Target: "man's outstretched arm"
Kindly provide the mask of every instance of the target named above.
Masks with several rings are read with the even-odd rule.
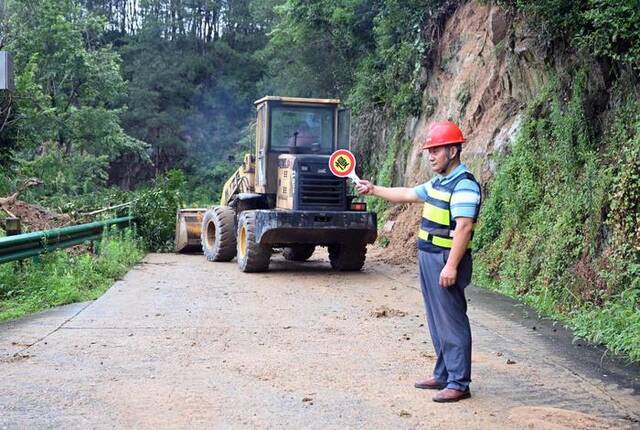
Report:
[[[362,180],[356,186],[357,191],[362,194],[379,197],[388,201],[395,203],[422,203],[422,201],[417,194],[414,188],[400,187],[384,187],[375,185],[366,180]]]

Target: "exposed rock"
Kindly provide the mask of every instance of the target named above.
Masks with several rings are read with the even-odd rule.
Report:
[[[508,27],[507,18],[503,11],[498,7],[493,7],[490,12],[489,17],[489,36],[494,46],[498,45],[502,41],[506,35]]]
[[[527,37],[523,37],[525,38],[520,38],[516,40],[514,48],[514,54],[521,56],[530,51],[534,48],[535,42],[533,38]]]
[[[507,146],[510,146],[514,142],[521,125],[522,121],[522,115],[518,114],[513,120],[510,126],[502,128],[495,138],[493,144],[493,152],[498,153],[503,152]]]
[[[394,224],[395,226],[396,221],[390,220],[388,221],[386,221],[383,227],[383,232],[385,233],[389,233],[393,230]]]

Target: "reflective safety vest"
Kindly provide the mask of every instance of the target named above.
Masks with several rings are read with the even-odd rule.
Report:
[[[423,207],[421,223],[418,236],[418,245],[419,249],[429,252],[438,252],[444,249],[451,249],[453,244],[453,236],[456,226],[456,221],[451,217],[450,204],[452,194],[458,182],[464,179],[468,179],[478,183],[474,176],[468,172],[464,172],[451,181],[443,185],[440,180],[430,181],[426,184],[427,197]],[[474,227],[478,217],[478,209],[473,217]],[[470,240],[468,246],[469,250],[472,246],[472,240]]]

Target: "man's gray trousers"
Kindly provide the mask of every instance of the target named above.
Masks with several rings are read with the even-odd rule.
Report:
[[[467,309],[467,304],[465,296],[465,287],[470,283],[472,270],[472,261],[470,253],[465,254],[458,266],[458,271],[455,285],[445,288],[439,286],[439,277],[449,255],[450,251],[446,250],[432,253],[419,250],[418,255],[422,292],[424,300],[428,324],[437,359],[433,375],[437,381],[447,385],[446,387],[466,391],[471,381],[471,333],[469,321],[466,313]]]

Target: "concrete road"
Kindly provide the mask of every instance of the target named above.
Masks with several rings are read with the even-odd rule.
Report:
[[[86,428],[284,428],[341,429],[345,428],[550,429],[640,428],[639,367],[625,366],[594,348],[572,341],[569,333],[502,297],[469,287],[469,311],[474,339],[472,398],[456,404],[438,404],[431,401],[432,392],[413,389],[413,381],[429,374],[435,359],[425,324],[415,267],[389,266],[370,260],[362,273],[332,273],[323,252],[317,252],[309,263],[290,263],[277,256],[269,274],[242,274],[233,263],[208,263],[200,256],[151,254],[97,301],[67,306],[0,326],[0,429]]]

